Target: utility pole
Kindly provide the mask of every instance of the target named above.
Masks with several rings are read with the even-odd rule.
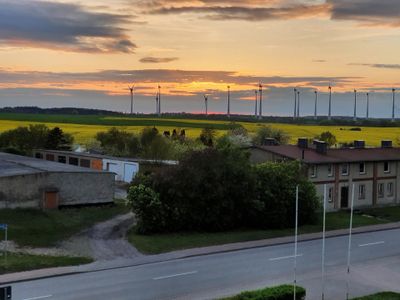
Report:
[[[128,86],[128,87],[130,91],[131,99],[131,103],[130,112],[132,116],[134,109],[133,101],[134,97],[134,89],[135,85],[133,84],[132,86]]]
[[[395,120],[395,91],[396,91],[393,87],[392,92],[393,97],[392,110],[392,122],[396,121]]]
[[[205,105],[205,115],[208,116],[208,96],[206,95],[204,95]]]
[[[366,94],[367,98],[367,102],[366,115],[366,119],[369,119],[369,93]]]
[[[315,93],[315,101],[314,114],[314,118],[316,121],[317,117],[317,108],[318,94],[317,90],[313,93]]]
[[[293,119],[296,119],[297,113],[297,90],[298,89],[294,88],[294,112]]]
[[[229,85],[227,86],[228,90],[228,96],[227,111],[227,115],[229,119],[230,117],[230,87]]]
[[[351,203],[350,219],[349,230],[348,246],[347,265],[347,274],[346,293],[346,300],[349,300],[349,290],[350,270],[351,253],[352,241],[352,234],[353,222],[354,202],[354,193],[355,185],[353,182],[352,186]]]
[[[258,92],[259,91],[255,90],[255,118],[257,118],[258,103]]]
[[[333,87],[329,86],[329,100],[328,115],[328,120],[331,120],[331,115],[332,99],[332,88]]]
[[[296,300],[296,296],[297,280],[297,262],[298,238],[298,221],[299,201],[299,185],[297,185],[296,188],[296,194],[295,213],[295,234],[294,253],[294,286],[293,284],[294,290],[294,300]]]
[[[259,83],[259,95],[260,99],[259,102],[260,100],[259,105],[259,119],[262,119],[262,108],[263,94],[262,96],[263,91],[263,87],[261,83]]]
[[[325,296],[325,253],[326,227],[326,212],[327,192],[327,186],[325,183],[324,188],[324,195],[323,202],[324,200],[323,207],[323,226],[322,245],[322,265],[321,263],[322,269],[321,275],[322,283],[322,295],[321,299],[324,300]]]
[[[357,121],[357,91],[358,90],[354,89],[354,113],[353,120],[356,121]]]
[[[298,99],[297,103],[298,101],[297,106],[297,117],[300,118],[300,103],[301,105],[300,98],[300,91],[297,91],[297,101]]]

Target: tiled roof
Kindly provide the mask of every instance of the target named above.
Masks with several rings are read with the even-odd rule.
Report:
[[[384,161],[400,161],[400,148],[369,148],[357,149],[353,148],[337,149],[328,149],[326,154],[319,153],[313,148],[303,149],[295,145],[279,145],[275,146],[260,146],[256,148],[273,153],[291,159],[298,160],[302,160],[303,156],[303,150],[304,150],[304,162],[312,164],[334,163],[353,162],[361,162]]]

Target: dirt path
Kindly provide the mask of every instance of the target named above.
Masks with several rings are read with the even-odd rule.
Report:
[[[70,252],[84,256],[88,256],[97,261],[111,260],[121,258],[132,258],[142,256],[125,238],[127,232],[134,223],[134,217],[132,213],[118,216],[110,220],[100,223],[62,243],[60,248]]]

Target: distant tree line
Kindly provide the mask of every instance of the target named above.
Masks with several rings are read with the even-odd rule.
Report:
[[[26,128],[21,126],[15,129],[6,131],[0,134],[0,150],[4,152],[31,156],[34,149],[70,150],[71,150],[74,138],[69,134],[65,133],[58,127],[50,128],[42,124],[30,125]]]

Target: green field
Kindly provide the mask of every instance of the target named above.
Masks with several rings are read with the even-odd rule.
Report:
[[[93,139],[97,132],[107,130],[112,127],[119,127],[130,132],[138,132],[148,126],[155,126],[161,131],[177,129],[185,129],[188,136],[194,138],[198,137],[202,129],[206,127],[215,129],[220,136],[234,125],[242,125],[252,134],[256,131],[258,127],[268,123],[264,123],[245,121],[238,121],[234,123],[227,121],[218,120],[173,118],[165,117],[160,118],[145,116],[136,116],[132,117],[122,116],[80,115],[62,115],[28,114],[0,113],[0,132],[22,126],[27,126],[30,124],[44,123],[51,127],[58,126],[66,132],[71,133],[75,138],[76,143],[84,144]],[[379,145],[382,139],[391,139],[397,146],[400,135],[399,127],[360,127],[362,131],[351,131],[349,126],[328,126],[306,125],[271,123],[272,127],[281,129],[287,133],[291,138],[291,142],[294,143],[298,137],[305,137],[312,138],[324,131],[330,131],[336,136],[339,142],[349,142],[359,139],[365,140],[367,145],[374,146]]]

